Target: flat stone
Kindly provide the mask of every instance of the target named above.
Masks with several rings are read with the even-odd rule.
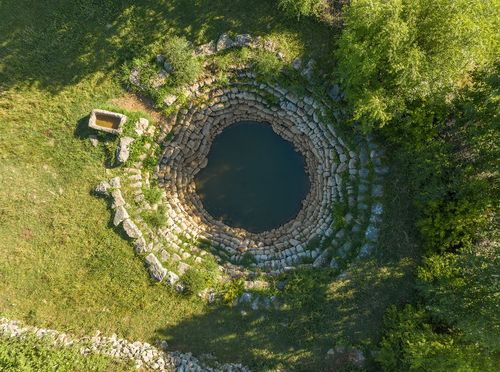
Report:
[[[133,239],[137,239],[141,237],[142,233],[135,223],[134,223],[130,218],[123,221],[122,225],[128,237],[132,238]]]
[[[178,97],[174,95],[168,95],[163,99],[163,103],[168,106],[172,105],[177,99]]]
[[[162,281],[167,274],[168,272],[161,264],[160,262],[153,253],[151,253],[145,257],[145,261],[148,271],[153,279],[157,281]]]
[[[114,189],[111,194],[111,195],[113,199],[112,208],[116,208],[125,205],[125,201],[120,190],[121,189]]]
[[[233,40],[226,34],[225,33],[221,35],[218,40],[216,46],[217,51],[221,51],[232,47],[234,44]]]
[[[102,181],[94,188],[94,192],[99,195],[102,196],[108,196],[109,194],[109,190],[111,187],[111,185],[106,181]]]
[[[148,252],[150,250],[143,236],[142,236],[135,240],[134,243],[134,248],[136,253],[140,254]]]
[[[130,153],[130,146],[134,141],[134,139],[130,137],[120,137],[120,142],[118,146],[116,156],[117,160],[119,163],[123,163],[127,161],[129,157]]]
[[[122,206],[120,206],[115,209],[115,213],[113,221],[114,226],[118,226],[121,222],[130,217],[129,216],[129,215],[125,208]]]

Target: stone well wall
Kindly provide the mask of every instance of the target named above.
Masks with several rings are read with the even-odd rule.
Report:
[[[316,268],[327,266],[343,270],[353,261],[369,256],[376,249],[382,212],[383,177],[389,169],[382,164],[383,152],[369,137],[351,134],[344,136],[339,130],[339,113],[331,105],[337,105],[341,95],[337,89],[330,95],[332,99],[315,100],[310,88],[312,59],[303,69],[301,62],[292,64],[304,76],[307,94],[300,97],[273,83],[262,83],[252,71],[251,66],[235,66],[221,81],[209,73],[189,87],[182,87],[185,100],[167,93],[159,108],[167,108],[170,116],[158,127],[148,124],[145,118],[136,123],[136,140],[143,136],[154,138],[156,142],[147,144],[136,162],[124,167],[121,185],[111,184],[116,227],[120,224],[133,241],[137,253],[145,256],[145,263],[151,276],[158,281],[163,281],[182,290],[182,282],[178,280],[186,270],[203,262],[209,251],[216,256],[221,270],[231,276],[252,275],[259,271],[274,275],[295,267],[312,266]],[[290,141],[304,157],[310,181],[310,189],[300,211],[294,219],[273,230],[256,233],[228,226],[213,218],[203,207],[194,182],[195,174],[207,165],[207,158],[213,139],[230,124],[246,120],[252,120],[269,123],[277,134]],[[240,37],[245,43],[227,44],[227,36],[222,35],[222,42],[206,44],[199,53],[208,55],[217,53],[225,48],[247,46],[266,49],[270,46],[260,39],[253,40],[250,36]],[[144,194],[151,186],[155,179],[163,190],[162,201],[151,206]],[[146,94],[152,94],[147,84],[141,80],[140,65],[130,73],[129,82],[138,90]],[[144,220],[144,212],[159,211],[165,214],[166,226],[156,228]],[[159,146],[161,153],[154,173],[143,164],[153,156]],[[164,57],[157,56],[155,66],[163,73]]]
[[[235,71],[230,83],[222,88],[210,77],[199,82],[188,89],[190,103],[189,108],[182,108],[173,116],[174,132],[173,140],[164,141],[157,177],[166,194],[164,199],[168,216],[168,226],[159,232],[168,241],[175,242],[178,234],[182,233],[190,239],[204,239],[210,241],[216,249],[237,264],[244,255],[252,254],[259,268],[272,272],[278,272],[307,260],[315,262],[315,266],[343,258],[350,254],[367,254],[377,237],[379,217],[382,212],[382,205],[375,200],[382,194],[380,176],[387,170],[381,165],[377,145],[360,138],[350,145],[338,135],[333,124],[323,119],[326,110],[309,96],[298,98],[281,87],[255,82],[255,75],[248,71]],[[305,158],[311,183],[310,191],[298,215],[291,221],[275,229],[257,234],[228,226],[210,216],[204,209],[197,193],[194,178],[195,174],[207,164],[207,158],[213,138],[229,125],[242,120],[252,120],[270,123],[274,131],[295,145]],[[344,228],[336,230],[332,211],[336,203],[346,203],[348,207]],[[345,236],[360,235],[364,246],[352,247]]]

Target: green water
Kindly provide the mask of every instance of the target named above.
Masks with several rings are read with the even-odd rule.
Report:
[[[294,218],[301,208],[301,202],[306,196],[309,189],[309,180],[305,170],[305,161],[302,155],[294,150],[293,145],[274,132],[269,124],[247,121],[234,124],[227,128],[214,139],[208,158],[208,165],[197,174],[195,180],[199,195],[206,210],[214,217],[233,227],[240,227],[252,232],[260,232],[276,228]]]

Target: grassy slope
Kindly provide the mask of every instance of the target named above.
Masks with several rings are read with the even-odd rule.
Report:
[[[55,370],[63,372],[68,371],[114,371],[118,370],[127,371],[133,371],[137,369],[128,361],[124,361],[98,354],[81,355],[80,350],[81,345],[61,348],[53,345],[46,339],[41,340],[32,335],[22,339],[16,339],[0,338],[0,369],[3,371],[25,371],[50,372]]]
[[[77,128],[91,109],[123,94],[114,77],[121,63],[171,33],[185,34],[195,42],[205,42],[228,30],[273,35],[287,47],[290,56],[300,55],[306,47],[322,65],[331,62],[332,32],[307,20],[286,22],[269,1],[226,0],[222,1],[198,1],[196,7],[190,1],[116,2],[103,5],[84,1],[52,1],[49,5],[36,2],[6,0],[0,3],[0,256],[0,314],[43,326],[80,333],[92,332],[96,329],[130,338],[153,340],[159,336],[168,339],[172,348],[200,353],[213,352],[223,361],[239,360],[257,366],[284,366],[309,369],[324,362],[325,352],[339,341],[360,344],[378,337],[381,317],[387,303],[408,299],[413,262],[405,257],[414,255],[412,245],[396,238],[406,226],[401,220],[407,218],[405,196],[393,199],[394,192],[389,191],[390,221],[384,237],[385,247],[377,262],[369,262],[349,280],[317,288],[317,299],[322,303],[324,323],[311,329],[307,313],[285,312],[267,315],[256,313],[244,318],[235,310],[206,308],[199,302],[176,296],[150,283],[140,260],[135,257],[129,244],[110,227],[110,214],[104,202],[91,196],[89,190],[105,175],[102,152],[81,138]],[[395,191],[405,190],[396,176],[391,178]]]

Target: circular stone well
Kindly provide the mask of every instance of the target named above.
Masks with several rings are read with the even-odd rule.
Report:
[[[299,212],[309,189],[309,179],[306,173],[304,157],[294,147],[292,143],[286,140],[273,131],[272,126],[267,123],[247,121],[241,121],[228,127],[214,139],[209,153],[207,166],[196,174],[195,179],[196,188],[203,206],[210,215],[228,225],[244,229],[254,233],[258,233],[276,228],[293,219]]]
[[[160,105],[169,116],[161,125],[159,133],[150,132],[155,144],[146,143],[138,161],[126,170],[125,187],[130,190],[134,203],[126,227],[130,230],[132,218],[142,233],[134,233],[136,252],[147,255],[145,259],[152,276],[159,274],[173,284],[176,274],[182,274],[188,267],[197,265],[214,256],[221,271],[232,277],[254,277],[263,273],[275,275],[297,267],[329,267],[342,270],[351,263],[371,255],[377,245],[383,213],[383,179],[389,168],[383,164],[383,150],[374,142],[372,137],[354,133],[344,125],[345,115],[336,98],[325,96],[310,86],[309,70],[302,69],[301,75],[305,77],[303,90],[295,93],[273,81],[265,81],[254,72],[252,62],[233,65],[221,75],[212,73],[210,67],[201,78],[189,86],[184,86],[178,96],[167,94]],[[279,195],[290,209],[287,213],[279,206],[273,209],[284,214],[257,226],[228,213],[228,207],[217,210],[211,207],[208,186],[213,154],[222,133],[244,121],[266,123],[276,137],[296,150],[295,155],[304,162],[300,166],[307,185],[303,187],[304,179],[287,181],[289,185],[303,184],[295,196]],[[143,65],[136,65],[129,76],[129,82],[140,92],[148,94],[156,88],[161,72],[152,81],[149,72],[142,76]],[[279,54],[263,39],[240,34],[236,45],[265,50]],[[242,194],[242,185],[234,181],[214,186],[216,198],[230,191]],[[197,54],[207,56],[215,54],[224,49],[217,42],[198,47]],[[162,188],[161,200],[151,205],[143,192],[152,186]],[[237,212],[248,213],[253,200],[238,195],[232,198],[246,204],[232,207]],[[142,216],[153,212],[162,214],[164,222],[160,227],[149,224]],[[154,172],[142,166],[145,160],[158,162]],[[156,58],[153,67],[162,69],[162,63]],[[267,186],[272,181],[262,180],[260,185]],[[249,187],[249,191],[255,191],[257,187]],[[260,211],[256,216],[261,216],[266,212]],[[231,160],[239,161],[233,154]],[[256,194],[258,200],[266,199]],[[281,184],[281,190],[289,191]]]

